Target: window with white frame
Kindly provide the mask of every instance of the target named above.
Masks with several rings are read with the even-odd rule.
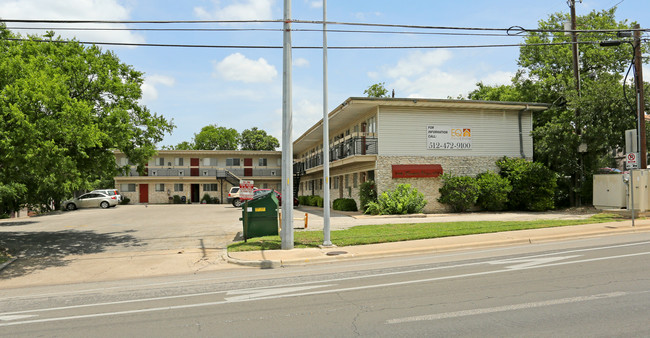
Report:
[[[203,191],[218,191],[218,185],[216,184],[203,184]]]
[[[162,183],[158,183],[160,184],[155,184],[155,191],[158,192],[164,192],[165,190],[165,185]]]
[[[238,158],[230,158],[226,159],[226,166],[231,167],[236,166],[240,166],[240,159]]]
[[[266,167],[267,165],[267,159],[265,158],[259,158],[259,161],[258,166],[263,167],[261,166]]]
[[[136,190],[136,184],[120,184],[120,188],[119,190],[123,192],[135,192]]]
[[[358,187],[358,173],[354,173],[353,176],[353,187],[356,188]]]
[[[174,185],[174,191],[177,192],[182,192],[183,190],[183,184],[177,184],[179,183],[175,184]]]
[[[334,189],[338,189],[339,187],[339,177],[337,176],[338,177],[334,177],[333,180]]]
[[[183,158],[175,158],[175,165],[178,166],[183,166],[184,164]]]
[[[156,165],[160,166],[164,166],[165,165],[165,161],[164,157],[161,157],[157,159],[156,164]]]
[[[216,166],[218,165],[217,158],[204,158],[203,161],[203,165],[206,166]]]

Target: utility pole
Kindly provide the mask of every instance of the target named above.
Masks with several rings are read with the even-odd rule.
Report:
[[[330,181],[329,154],[329,132],[328,109],[328,69],[327,65],[328,61],[327,56],[327,26],[326,22],[327,14],[327,0],[323,0],[323,125],[323,197],[324,201],[323,208],[323,217],[324,225],[323,230],[324,240],[322,246],[333,246],[330,237],[330,189],[329,185]]]
[[[283,102],[282,125],[282,193],[284,202],[282,208],[281,249],[288,250],[294,248],[293,219],[293,156],[292,133],[292,62],[291,27],[291,0],[284,0],[283,64]]]
[[[641,34],[640,25],[636,24],[634,28],[634,44],[633,42],[634,51],[635,86],[637,98],[637,112],[639,140],[640,164],[640,169],[647,169],[647,153],[646,138],[645,115],[644,88],[642,67]]]
[[[572,65],[576,89],[579,98],[581,95],[581,89],[579,65],[579,59],[577,35],[577,27],[575,5],[575,0],[567,0],[570,8],[571,21],[570,24],[572,45]],[[581,192],[580,194],[582,183],[582,154],[578,149],[578,172],[573,175],[574,187],[578,189],[578,194],[573,196],[573,201],[575,206],[581,206]],[[576,125],[575,123],[576,132],[581,142],[581,131],[582,125],[578,122],[580,113],[579,107],[575,107]]]

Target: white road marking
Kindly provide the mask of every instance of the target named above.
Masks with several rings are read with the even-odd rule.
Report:
[[[232,297],[226,297],[225,300],[229,302],[235,302],[252,300],[266,298],[270,296],[282,295],[286,295],[287,293],[291,293],[313,289],[334,286],[332,285],[315,285],[311,286],[291,287],[278,287],[263,289],[249,289],[228,291],[227,295],[239,295]]]
[[[37,317],[37,315],[8,315],[4,316],[0,316],[0,322],[7,321],[22,319],[34,317]]]
[[[495,265],[510,264],[515,263],[519,263],[521,264],[510,265],[505,268],[512,270],[519,270],[524,269],[557,261],[564,260],[572,258],[581,257],[581,255],[574,255],[570,256],[566,256],[544,257],[537,257],[533,258],[529,257],[501,260],[487,262],[488,264]]]
[[[485,308],[461,311],[417,316],[394,319],[386,321],[386,324],[397,324],[414,322],[419,321],[429,321],[478,315],[485,314],[535,308],[549,306],[574,303],[603,299],[619,297],[629,294],[625,292],[614,292],[612,293],[599,294],[590,296],[575,297],[528,303],[509,305],[490,308]]]

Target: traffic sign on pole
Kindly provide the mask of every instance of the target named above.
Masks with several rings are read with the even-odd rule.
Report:
[[[639,164],[638,158],[638,153],[628,153],[626,156],[626,168],[629,169],[634,169],[638,168]]]

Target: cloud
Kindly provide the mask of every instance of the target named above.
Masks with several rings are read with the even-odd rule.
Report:
[[[319,1],[305,1],[305,2],[309,3],[310,7],[313,8],[322,8],[323,6],[323,1],[321,0],[317,0]]]
[[[416,97],[437,98],[456,97],[460,94],[465,95],[475,88],[477,82],[482,81],[486,84],[493,85],[509,84],[514,74],[502,71],[477,73],[483,70],[478,69],[458,71],[451,71],[446,69],[447,63],[453,59],[453,54],[445,50],[438,50],[434,51],[424,52],[419,51],[410,53],[399,60],[395,65],[382,67],[381,71],[368,73],[369,77],[374,80],[378,78],[390,79],[386,86],[388,90],[395,89],[397,97]]]
[[[257,60],[252,60],[239,53],[235,53],[228,56],[221,61],[215,64],[215,76],[230,81],[234,81],[248,83],[263,83],[270,82],[277,76],[278,72],[274,66],[269,64],[264,58],[260,58]]]
[[[234,0],[226,1],[230,4],[221,7],[221,1],[214,0],[214,9],[209,10],[202,7],[195,7],[194,12],[197,17],[207,20],[268,20],[273,19],[272,14],[272,7],[274,3],[274,0]]]
[[[294,58],[292,64],[293,62],[293,66],[298,67],[306,67],[310,64],[308,60],[304,58]]]
[[[161,85],[172,87],[175,83],[175,79],[171,77],[160,75],[153,75],[145,78],[143,83],[141,87],[143,94],[142,100],[146,102],[150,102],[156,100],[158,97],[158,91],[156,86]]]
[[[31,19],[60,20],[64,19],[75,20],[130,20],[130,10],[115,0],[71,0],[63,1],[41,0],[10,0],[0,2],[0,11],[3,19]],[[60,35],[64,38],[76,38],[83,41],[141,43],[145,41],[143,36],[126,31],[85,31],[63,30],[57,31],[57,27],[97,27],[97,25],[69,24],[47,24],[48,30],[55,31],[56,36]],[[44,35],[45,30],[30,30],[15,30],[23,35],[32,34]],[[41,27],[45,24],[38,24],[22,23],[18,24],[9,24],[8,29],[15,25],[26,27]],[[118,28],[127,28],[125,24],[102,24],[101,27]]]

